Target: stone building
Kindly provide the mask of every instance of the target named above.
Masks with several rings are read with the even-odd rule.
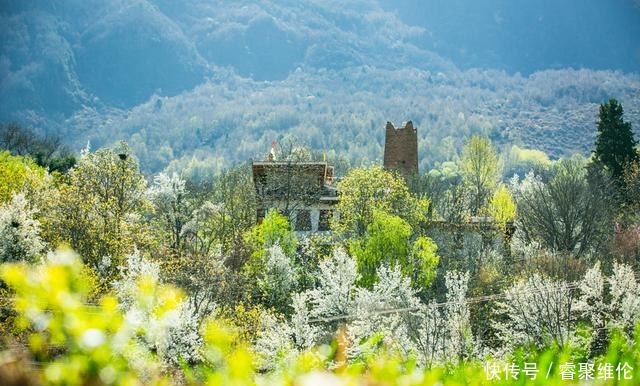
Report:
[[[396,128],[391,122],[387,122],[385,130],[385,136],[384,157],[383,164],[384,168],[397,171],[405,177],[414,176],[418,176],[418,149],[417,130],[413,125],[412,121],[408,121],[402,127]]]
[[[275,209],[289,218],[294,232],[315,232],[330,231],[329,224],[335,213],[335,206],[337,202],[337,194],[334,184],[333,167],[324,162],[301,162],[268,160],[253,162],[252,166],[254,183],[258,199],[257,222],[260,223],[269,209]]]
[[[332,218],[338,214],[335,210],[337,202],[336,180],[333,174],[333,167],[324,162],[277,161],[275,155],[275,141],[266,161],[256,161],[252,163],[253,179],[258,199],[256,219],[259,224],[264,218],[268,210],[273,208],[288,217],[295,232],[321,232],[330,230],[329,225]],[[418,175],[418,161],[417,130],[409,120],[401,127],[396,129],[390,121],[386,123],[384,162],[383,166],[388,169],[397,171],[406,177]]]

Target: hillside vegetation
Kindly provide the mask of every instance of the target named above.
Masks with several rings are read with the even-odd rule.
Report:
[[[5,0],[0,3],[0,122],[16,121],[44,133],[60,135],[77,150],[89,140],[96,146],[109,145],[122,138],[133,144],[146,171],[157,172],[171,164],[186,165],[197,161],[217,173],[224,167],[251,157],[262,157],[272,140],[294,135],[318,151],[334,152],[353,161],[380,159],[382,128],[387,121],[413,120],[419,128],[422,169],[453,158],[462,140],[474,132],[488,135],[498,144],[511,144],[543,150],[552,157],[587,151],[593,139],[596,105],[616,96],[625,106],[627,117],[636,129],[640,127],[637,41],[640,13],[630,0],[610,3],[569,1],[558,5],[544,3],[531,10],[525,4],[487,0],[476,4],[404,1],[394,2],[367,0],[346,3],[329,1],[183,1],[141,0],[28,2]],[[580,21],[571,15],[580,7]]]

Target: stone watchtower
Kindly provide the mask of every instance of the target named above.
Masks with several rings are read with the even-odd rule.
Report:
[[[403,127],[396,129],[391,122],[387,122],[386,127],[384,154],[383,165],[385,169],[396,170],[406,177],[413,175],[418,175],[418,150],[417,131],[414,127],[411,121],[407,121]]]

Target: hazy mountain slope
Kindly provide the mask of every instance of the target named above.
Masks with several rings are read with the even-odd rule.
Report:
[[[48,13],[37,10],[14,14],[1,14],[0,19],[0,38],[2,43],[0,50],[0,101],[0,115],[4,121],[9,118],[19,118],[26,115],[57,118],[60,114],[69,115],[87,99],[87,95],[83,92],[81,84],[74,70],[74,53],[71,45],[65,36],[72,34],[67,24]]]
[[[61,114],[66,116],[85,104],[131,107],[146,100],[154,92],[173,94],[189,89],[202,82],[207,71],[207,63],[201,59],[191,43],[171,20],[145,1],[129,2],[114,1],[109,3],[94,1],[72,3],[53,1],[55,2],[35,2],[33,6],[2,7],[2,34],[4,43],[2,47],[2,100],[19,100],[16,105],[3,105],[2,119],[20,117],[18,110],[34,109],[45,118]]]
[[[380,158],[381,128],[387,120],[413,119],[420,128],[423,168],[454,156],[463,139],[471,133],[484,132],[500,143],[514,143],[539,148],[557,156],[590,149],[598,104],[610,97],[620,98],[635,129],[640,128],[638,61],[633,51],[639,45],[638,12],[629,0],[603,2],[571,0],[559,3],[488,0],[473,2],[430,0],[381,1],[205,0],[64,0],[38,1],[0,0],[0,121],[16,120],[44,131],[58,132],[79,149],[89,138],[96,147],[123,138],[132,142],[147,170],[158,171],[172,162],[187,163],[195,156],[216,168],[262,154],[272,140],[293,134],[320,150],[331,150],[355,160]],[[620,69],[628,72],[581,70],[536,71],[570,66],[597,69]]]
[[[640,2],[632,0],[534,0],[381,0],[384,9],[396,12],[404,23],[424,28],[426,32],[411,41],[423,49],[431,50],[451,59],[461,68],[481,67],[503,69],[511,73],[520,72],[527,75],[543,69],[570,67],[576,68],[609,69],[638,72],[640,67]]]
[[[452,65],[436,55],[408,43],[408,39],[422,33],[422,29],[412,27],[401,22],[395,14],[385,11],[374,1],[369,0],[352,2],[330,1],[218,1],[214,2],[188,1],[179,7],[167,0],[155,0],[155,4],[176,20],[195,43],[200,53],[212,64],[234,67],[240,75],[259,80],[273,80],[282,79],[299,66],[308,66],[337,69],[364,64],[389,67],[407,65],[421,67],[430,66],[434,69],[453,69]]]
[[[173,95],[191,89],[213,73],[217,66],[228,66],[241,75],[258,80],[283,79],[299,66],[338,68],[366,64],[390,67],[413,64],[438,70],[453,69],[452,65],[435,55],[402,41],[421,31],[404,25],[393,15],[384,13],[373,1],[364,1],[348,8],[325,2],[278,2],[220,1],[215,2],[187,1],[178,3],[171,1],[125,0],[73,2],[60,1],[27,3],[3,0],[0,10],[0,32],[4,42],[0,52],[3,100],[16,100],[17,104],[3,103],[0,119],[24,119],[24,110],[34,110],[46,118],[59,114],[67,116],[82,105],[130,107],[147,100],[152,94]]]
[[[82,31],[76,52],[78,76],[90,92],[98,96],[104,103],[128,107],[146,101],[151,94],[155,92],[172,95],[193,87],[203,81],[208,65],[200,56],[193,44],[173,21],[150,4],[145,2],[139,2],[111,10],[89,27]]]

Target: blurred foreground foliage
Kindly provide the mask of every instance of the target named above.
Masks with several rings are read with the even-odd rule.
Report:
[[[3,286],[9,287],[16,328],[25,336],[26,345],[8,343],[6,349],[0,353],[0,380],[7,385],[40,384],[73,385],[165,385],[178,384],[201,385],[504,385],[560,385],[583,384],[576,372],[572,380],[563,379],[558,364],[569,362],[586,362],[585,354],[576,349],[552,347],[537,352],[524,349],[499,359],[485,357],[487,363],[516,364],[522,369],[525,362],[536,362],[539,373],[535,381],[521,375],[517,380],[488,380],[484,363],[477,360],[447,363],[429,368],[419,368],[414,360],[404,357],[385,344],[381,336],[372,336],[367,344],[376,348],[352,361],[346,361],[346,340],[339,328],[333,344],[310,348],[291,357],[273,371],[259,371],[256,366],[257,354],[252,351],[241,328],[230,318],[212,317],[203,323],[199,333],[204,343],[199,349],[202,360],[192,365],[171,366],[161,360],[162,345],[152,346],[149,342],[165,339],[167,330],[185,298],[182,291],[170,285],[161,284],[153,275],[142,275],[135,284],[135,298],[126,313],[114,294],[107,294],[97,299],[93,298],[95,280],[76,254],[68,250],[58,250],[36,264],[18,263],[4,264],[0,271]],[[594,384],[611,384],[634,385],[640,377],[640,326],[631,341],[622,333],[613,332],[608,350],[592,362],[597,369],[600,363],[627,363],[633,370],[628,374],[632,379],[618,381],[615,373],[611,380],[596,380]],[[140,323],[140,314],[151,315],[150,323]],[[544,373],[551,365],[551,370],[547,380]]]

